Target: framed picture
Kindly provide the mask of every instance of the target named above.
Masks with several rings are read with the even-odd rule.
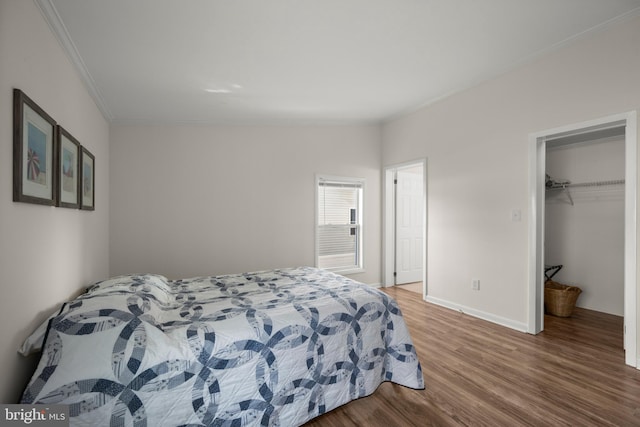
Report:
[[[81,147],[80,187],[79,186],[80,191],[81,203],[80,209],[85,210],[95,210],[95,196],[94,192],[95,188],[95,158],[85,147]]]
[[[56,144],[56,123],[48,114],[19,89],[14,89],[14,119],[13,200],[17,202],[22,202],[46,205],[54,205],[56,194],[54,190],[54,156]]]
[[[57,137],[57,145],[55,161],[56,166],[55,169],[56,206],[77,209],[80,207],[80,181],[79,177],[80,167],[80,159],[81,145],[73,136],[58,124],[56,133]]]

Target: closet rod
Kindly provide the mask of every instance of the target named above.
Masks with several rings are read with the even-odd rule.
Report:
[[[570,191],[570,188],[585,187],[595,187],[615,185],[621,185],[625,183],[625,179],[618,179],[620,180],[597,181],[593,182],[577,183],[573,184],[568,181],[562,182],[557,182],[548,187],[547,186],[547,190],[564,190],[568,198],[571,205],[573,206],[574,204],[573,198]]]
[[[551,189],[560,189],[580,187],[606,186],[611,185],[618,185],[625,184],[625,179],[618,179],[620,180],[597,181],[593,182],[577,183],[563,183],[555,184],[546,188]]]

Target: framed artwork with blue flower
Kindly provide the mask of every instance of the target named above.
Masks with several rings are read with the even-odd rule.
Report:
[[[22,202],[46,205],[54,205],[56,201],[54,160],[56,145],[56,122],[41,108],[23,92],[18,89],[14,89],[14,156],[13,167],[14,177],[13,200],[17,202]]]

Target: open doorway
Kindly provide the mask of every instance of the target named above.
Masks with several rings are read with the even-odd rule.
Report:
[[[426,266],[426,159],[385,167],[384,174],[385,181],[384,192],[383,271],[384,287],[409,283],[413,288],[417,286],[424,299],[427,293]]]
[[[625,127],[621,126],[582,134],[547,140],[546,165],[545,254],[545,278],[563,285],[577,286],[582,290],[575,306],[620,317],[624,316],[624,181],[625,161],[624,145]],[[622,338],[622,326],[619,331]]]
[[[637,112],[632,112],[541,132],[530,136],[530,231],[529,307],[528,332],[536,334],[544,330],[545,228],[546,159],[547,145],[574,139],[582,139],[614,130],[624,136],[625,171],[624,176],[624,333],[625,364],[637,367],[637,325],[636,242],[637,156]]]

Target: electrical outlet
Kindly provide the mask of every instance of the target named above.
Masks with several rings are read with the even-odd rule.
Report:
[[[473,279],[472,282],[472,289],[475,290],[480,290],[480,280],[478,279]]]

